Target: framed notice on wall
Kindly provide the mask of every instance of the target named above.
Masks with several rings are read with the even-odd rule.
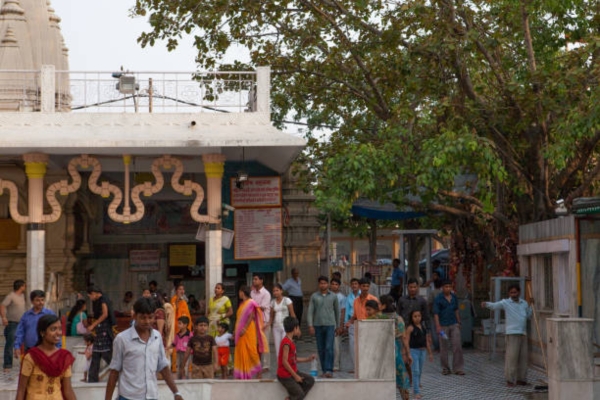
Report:
[[[152,271],[160,271],[160,250],[130,250],[129,255],[129,270],[133,272]]]
[[[234,258],[239,260],[248,259],[282,258],[282,208],[268,208],[266,209],[236,209],[234,216]]]
[[[231,178],[230,186],[231,188],[231,205],[236,208],[245,207],[280,207],[282,203],[281,198],[281,179],[278,175],[273,177],[249,177],[243,185],[242,189],[237,188],[235,184],[235,178]]]
[[[205,275],[205,243],[176,243],[168,245],[168,270],[169,278],[173,279],[177,278],[190,279],[204,279]]]

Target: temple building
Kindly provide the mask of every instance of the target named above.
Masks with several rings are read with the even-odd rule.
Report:
[[[254,71],[167,73],[147,73],[127,70],[87,73],[69,72],[68,50],[60,30],[60,20],[47,0],[3,0],[0,9],[0,245],[0,293],[9,293],[14,279],[27,279],[28,290],[45,289],[58,308],[71,306],[75,293],[94,283],[115,300],[131,289],[137,297],[152,279],[168,294],[173,280],[184,279],[187,292],[206,297],[218,282],[225,282],[227,294],[235,298],[238,288],[254,272],[264,272],[271,283],[281,271],[284,279],[292,267],[304,268],[307,276],[316,276],[318,267],[319,227],[311,196],[297,190],[289,166],[306,144],[303,138],[278,131],[270,122],[270,68],[261,66]]]

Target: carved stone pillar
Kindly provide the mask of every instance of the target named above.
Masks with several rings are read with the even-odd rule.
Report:
[[[205,289],[207,305],[217,283],[221,281],[222,277],[222,235],[220,218],[222,205],[222,182],[224,171],[225,156],[221,154],[209,154],[203,156],[203,160],[207,183],[206,197],[207,201],[207,211],[210,221],[206,235],[205,276]]]
[[[317,281],[306,277],[319,276],[319,251],[321,244],[319,237],[320,224],[318,218],[319,212],[315,205],[315,195],[305,193],[297,183],[297,178],[290,167],[283,176],[282,183],[282,189],[284,212],[284,270],[281,277],[282,282],[291,277],[291,268],[297,268],[303,278],[302,285],[303,293],[308,294],[317,290]]]
[[[27,226],[27,284],[29,289],[34,290],[45,290],[44,285],[45,261],[45,230],[42,221],[43,216],[44,184],[44,177],[46,173],[46,167],[48,160],[48,156],[40,153],[30,153],[23,156],[25,164],[25,170],[28,180],[28,206],[29,222]]]

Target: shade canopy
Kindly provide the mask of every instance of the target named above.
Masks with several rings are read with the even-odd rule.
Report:
[[[358,199],[353,204],[351,210],[353,215],[354,215],[370,219],[383,220],[405,220],[419,218],[425,216],[425,213],[415,211],[410,207],[402,207],[401,209],[396,205],[392,203],[381,203],[377,201],[366,199]]]

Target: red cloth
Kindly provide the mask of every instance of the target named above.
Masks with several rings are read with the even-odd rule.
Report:
[[[230,352],[230,348],[228,347],[217,347],[218,353],[218,362],[220,366],[227,366],[229,361]]]
[[[28,352],[37,366],[49,377],[58,377],[66,371],[66,369],[72,365],[75,359],[69,351],[63,349],[59,349],[48,357],[44,352],[37,347],[32,347]]]
[[[281,342],[280,347],[278,358],[278,363],[277,376],[281,378],[291,378],[292,375],[287,371],[283,365],[283,349],[284,345],[289,345],[288,362],[293,371],[297,373],[297,367],[296,348],[295,343],[286,336],[285,336]]]

